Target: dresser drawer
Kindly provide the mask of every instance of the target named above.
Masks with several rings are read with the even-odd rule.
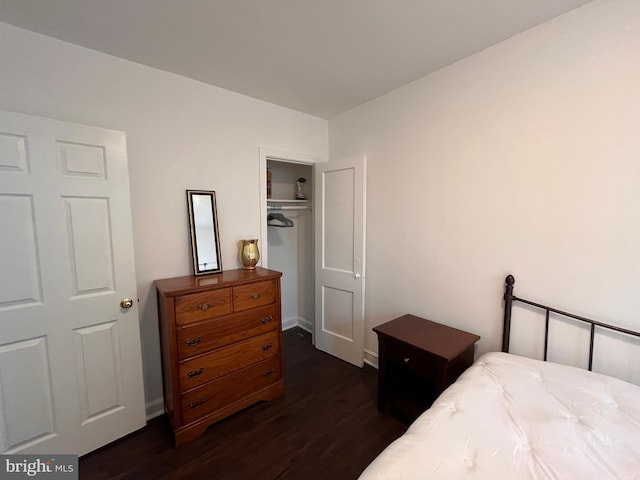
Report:
[[[278,329],[280,325],[279,316],[279,310],[276,304],[261,308],[210,320],[193,325],[189,325],[177,330],[178,358],[182,360],[270,331]]]
[[[180,388],[182,392],[192,389],[210,381],[264,360],[278,354],[280,349],[279,344],[280,332],[274,331],[240,342],[231,345],[183,362],[179,365]]]
[[[227,405],[274,383],[280,380],[279,367],[279,357],[274,357],[234,373],[220,378],[206,385],[181,395],[182,423],[188,423],[198,419]]]
[[[411,371],[419,375],[424,378],[430,379],[434,378],[436,369],[436,359],[424,352],[406,345],[402,343],[387,339],[385,342],[385,362],[391,363],[395,365]]]
[[[268,281],[262,281],[236,287],[233,288],[233,307],[235,312],[244,311],[250,309],[275,303],[276,299],[276,282],[272,280]]]
[[[175,300],[175,316],[177,325],[182,325],[227,314],[231,312],[231,288],[223,288],[207,292],[178,296]]]

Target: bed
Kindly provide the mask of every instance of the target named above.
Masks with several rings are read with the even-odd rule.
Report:
[[[485,353],[413,423],[405,434],[386,448],[362,473],[360,480],[443,479],[471,478],[476,479],[640,479],[640,387],[612,377],[592,372],[595,333],[596,329],[614,331],[635,339],[640,333],[575,315],[512,295],[515,279],[510,274],[505,280],[505,302],[502,352]],[[588,370],[546,361],[550,314],[564,316],[587,324],[590,331]],[[516,301],[545,312],[544,360],[537,360],[508,353],[512,305]]]

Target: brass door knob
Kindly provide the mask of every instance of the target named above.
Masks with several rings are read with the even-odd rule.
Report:
[[[129,298],[123,298],[120,303],[121,308],[126,309],[128,309],[132,307],[133,305],[133,299]]]

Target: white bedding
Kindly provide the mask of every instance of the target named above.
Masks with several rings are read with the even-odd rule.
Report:
[[[476,479],[640,479],[640,387],[606,376],[572,367],[501,353],[486,353],[434,402],[433,406],[418,418],[404,435],[389,446],[361,475],[360,480],[445,479],[471,478]]]

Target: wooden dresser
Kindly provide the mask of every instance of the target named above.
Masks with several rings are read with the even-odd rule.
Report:
[[[171,422],[176,447],[200,436],[211,424],[255,403],[276,398],[283,393],[281,338],[280,272],[257,267],[256,270],[232,270],[208,276],[184,276],[156,281],[161,341],[165,410]]]

